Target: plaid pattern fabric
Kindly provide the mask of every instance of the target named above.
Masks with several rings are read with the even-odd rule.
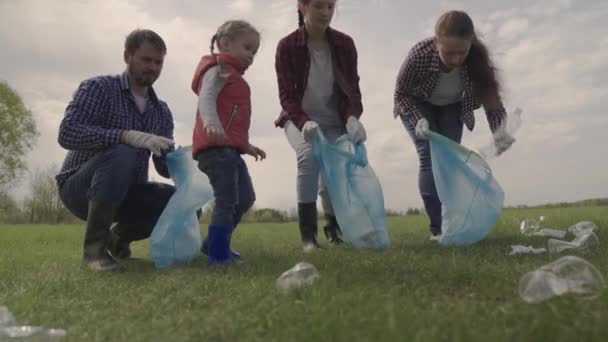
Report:
[[[309,120],[309,115],[302,110],[302,101],[307,85],[310,62],[310,56],[307,44],[307,34],[303,26],[279,41],[276,52],[275,66],[278,82],[279,96],[282,110],[274,125],[282,127],[288,119],[292,122],[301,130],[305,122]],[[339,112],[344,121],[350,116],[360,117],[363,110],[359,85],[359,78],[357,66],[358,60],[357,52],[354,42],[350,36],[328,27],[327,33],[332,55],[332,61],[339,99]]]
[[[84,81],[80,84],[67,108],[59,129],[58,143],[68,151],[61,170],[56,179],[59,184],[78,170],[80,166],[101,151],[119,143],[120,133],[125,130],[135,130],[154,134],[172,139],[174,127],[172,114],[166,103],[160,100],[152,88],[150,89],[147,107],[143,115],[138,109],[130,90],[126,73],[120,75],[95,77]],[[137,157],[138,161],[137,178],[137,183],[145,183],[148,178],[150,151],[143,149],[139,149]],[[153,156],[153,160],[158,173],[168,178],[168,173],[164,158]]]
[[[394,96],[394,117],[402,116],[414,126],[424,115],[420,108],[419,103],[428,99],[431,95],[438,82],[440,71],[440,59],[432,37],[415,44],[401,67],[397,78]],[[465,64],[461,69],[461,79],[463,83],[464,93],[462,100],[462,120],[469,130],[473,130],[475,123],[473,111],[481,107],[479,100],[474,96],[472,84]],[[497,111],[485,111],[492,133],[496,130],[506,117],[506,113],[501,102]]]

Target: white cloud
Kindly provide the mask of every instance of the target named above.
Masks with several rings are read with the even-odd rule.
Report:
[[[551,16],[559,13],[570,8],[572,4],[571,0],[540,0],[542,1],[537,1],[530,6],[527,10],[531,14],[543,16]]]
[[[507,89],[513,98],[518,98],[527,103],[527,113],[543,116],[564,116],[579,111],[585,112],[577,115],[588,116],[594,113],[586,113],[586,109],[608,96],[608,86],[598,86],[601,77],[598,73],[602,69],[606,71],[605,62],[608,58],[608,46],[600,44],[589,44],[589,42],[603,40],[604,34],[598,29],[588,29],[601,24],[604,16],[608,13],[608,9],[584,11],[565,10],[560,6],[560,10],[551,15],[543,14],[533,18],[534,25],[530,26],[520,38],[512,42],[502,43],[498,50],[505,52],[498,59],[503,68],[503,75],[509,80]],[[587,30],[582,29],[581,23],[586,23]],[[507,22],[519,19],[506,17]],[[561,6],[568,6],[569,2],[561,2]],[[581,35],[586,36],[585,40],[580,39]],[[525,12],[533,13],[532,9]]]
[[[543,123],[539,122],[531,123],[525,130],[526,136],[525,143],[535,146],[539,146],[543,144],[551,145],[554,148],[558,148],[563,145],[576,142],[579,138],[576,132],[576,127],[571,123],[564,121],[553,121],[555,122]]]
[[[234,0],[230,3],[229,7],[230,9],[245,13],[247,13],[251,11],[255,5],[254,1],[252,0]]]
[[[510,40],[516,38],[525,32],[529,28],[529,23],[528,19],[524,18],[512,18],[503,23],[499,29],[497,35],[498,39],[506,40]]]

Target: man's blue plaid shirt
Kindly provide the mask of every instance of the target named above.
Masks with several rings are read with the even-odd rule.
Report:
[[[60,145],[68,151],[60,173],[56,177],[58,185],[77,171],[79,167],[99,152],[120,143],[119,139],[122,131],[129,130],[135,130],[149,133],[173,139],[174,126],[171,111],[166,103],[158,99],[154,90],[150,88],[146,110],[141,114],[130,90],[126,73],[119,75],[95,77],[82,82],[73,97],[66,109],[65,114],[60,126],[58,140]],[[148,174],[150,151],[140,148],[138,155],[137,183],[145,183],[148,179]],[[169,177],[164,158],[153,157],[155,166],[159,174]]]

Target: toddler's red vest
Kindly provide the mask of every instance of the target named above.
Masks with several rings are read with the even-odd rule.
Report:
[[[197,109],[196,121],[193,136],[193,156],[196,157],[202,151],[210,147],[217,146],[224,146],[233,147],[244,153],[249,145],[248,131],[250,126],[251,110],[250,89],[247,83],[243,78],[244,69],[239,61],[231,56],[224,54],[212,54],[214,55],[203,56],[200,61],[193,78],[191,88],[198,96],[200,89],[201,81],[205,72],[220,62],[222,66],[221,74],[229,73],[225,85],[218,95],[217,102],[217,114],[226,134],[224,142],[220,144],[211,141],[204,128],[200,115]]]

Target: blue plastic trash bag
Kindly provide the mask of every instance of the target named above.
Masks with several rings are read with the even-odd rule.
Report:
[[[163,211],[154,228],[150,238],[150,254],[157,268],[163,268],[189,262],[198,256],[201,243],[200,227],[195,212],[213,199],[213,192],[206,175],[198,170],[196,162],[192,157],[192,147],[179,147],[176,151],[168,154],[166,158],[169,173],[175,185],[176,190]]]
[[[432,169],[438,195],[442,203],[442,236],[438,243],[445,245],[468,245],[484,239],[495,225],[503,207],[504,199],[504,192],[498,183],[493,177],[491,169],[484,159],[478,154],[455,142],[439,134],[428,131],[431,149]]]
[[[377,177],[368,162],[364,143],[353,144],[347,135],[340,136],[333,144],[327,141],[319,130],[313,143],[313,149],[314,155],[320,166],[321,174],[325,182],[336,218],[343,234],[343,239],[355,248],[370,249],[387,249],[390,244],[388,235],[385,209],[382,189]]]

